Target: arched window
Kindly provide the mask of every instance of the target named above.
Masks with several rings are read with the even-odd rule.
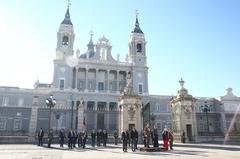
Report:
[[[142,47],[141,43],[138,43],[137,46],[137,52],[142,52]]]
[[[62,45],[63,45],[67,46],[69,43],[69,38],[66,36],[64,36],[62,40]]]

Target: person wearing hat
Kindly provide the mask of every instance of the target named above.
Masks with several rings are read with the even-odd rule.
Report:
[[[166,129],[165,127],[163,132],[162,132],[163,146],[164,150],[168,150],[169,134],[168,131],[167,127]]]

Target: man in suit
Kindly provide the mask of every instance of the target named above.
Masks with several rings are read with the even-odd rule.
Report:
[[[108,135],[106,130],[104,130],[103,133],[103,146],[106,147],[107,139],[108,139]]]
[[[42,128],[41,127],[38,133],[38,146],[42,146],[43,145],[43,141],[42,141],[44,136],[44,132]]]
[[[92,147],[95,147],[95,144],[96,134],[95,130],[92,130],[91,137],[92,143]]]
[[[63,147],[65,135],[63,130],[61,129],[59,133],[60,148],[61,147]]]
[[[73,131],[71,129],[68,134],[68,146],[71,150],[73,147]]]
[[[48,134],[48,148],[52,147],[51,146],[51,145],[53,138],[53,132],[51,128],[50,131]]]
[[[87,134],[86,130],[83,130],[82,134],[82,138],[83,142],[82,143],[82,147],[85,148],[85,145],[88,137]]]
[[[127,152],[127,140],[128,142],[127,135],[127,131],[123,131],[122,134],[123,150],[123,152]]]

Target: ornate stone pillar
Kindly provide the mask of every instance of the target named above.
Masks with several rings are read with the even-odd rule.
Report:
[[[196,118],[195,105],[196,100],[192,95],[188,94],[187,88],[186,90],[184,87],[184,81],[181,79],[179,82],[181,87],[179,91],[178,89],[178,93],[177,96],[173,97],[170,102],[172,107],[172,128],[174,135],[174,139],[176,142],[180,142],[181,140],[181,135],[184,130],[185,134],[186,140],[188,142],[197,142],[198,139],[197,126]]]
[[[85,129],[87,128],[85,127],[83,122],[84,120],[84,107],[83,102],[84,102],[82,97],[81,97],[78,109],[78,122],[77,131],[79,132]]]
[[[33,142],[34,141],[37,127],[37,122],[38,106],[38,96],[34,96],[33,98],[32,105],[31,116],[29,124],[29,135],[28,140],[29,142]]]

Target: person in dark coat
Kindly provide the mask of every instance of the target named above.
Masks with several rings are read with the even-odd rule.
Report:
[[[95,144],[96,134],[95,130],[92,130],[91,137],[92,143],[92,147],[95,147]]]
[[[153,132],[153,147],[159,147],[158,138],[158,134],[157,129],[154,129]]]
[[[114,133],[114,140],[116,146],[118,143],[118,132],[116,130]]]
[[[186,138],[185,133],[184,129],[183,131],[182,129],[181,138],[182,143],[185,143]]]
[[[76,131],[73,131],[73,137],[72,141],[74,149],[76,147],[77,135]]]
[[[71,129],[68,134],[68,146],[71,150],[73,147],[73,131]]]
[[[127,152],[127,140],[128,142],[127,135],[127,131],[123,131],[122,134],[123,150],[123,152]]]
[[[138,132],[135,128],[135,149],[139,149],[137,148],[138,142]]]
[[[100,133],[100,146],[102,141],[103,144],[103,130],[101,130]]]
[[[169,131],[169,145],[171,150],[173,150],[173,146],[174,136],[172,131]]]
[[[130,133],[131,140],[132,144],[131,142],[132,148],[133,153],[134,152],[136,148],[136,141],[137,135],[136,137],[136,132],[135,128],[133,128]]]
[[[82,132],[79,132],[77,136],[78,140],[78,147],[82,147]]]
[[[103,133],[103,146],[106,147],[107,140],[108,138],[108,134],[106,130],[104,130]]]
[[[50,131],[48,134],[48,148],[52,147],[51,146],[51,145],[53,138],[53,133],[51,128]]]
[[[42,141],[44,136],[44,132],[42,128],[41,127],[38,133],[38,146],[42,146],[43,145],[43,141]]]
[[[125,132],[127,137],[127,142],[130,148],[130,137],[129,130],[128,130]]]
[[[101,141],[100,143],[101,137],[100,138],[101,132],[101,130],[98,130],[96,135],[97,137],[97,146],[101,146]]]
[[[82,135],[82,139],[83,143],[82,141],[82,147],[85,148],[86,140],[87,142],[87,136],[88,138],[86,130],[83,130]]]
[[[65,131],[61,130],[60,129],[59,136],[60,147],[63,147],[65,136],[64,132]]]

